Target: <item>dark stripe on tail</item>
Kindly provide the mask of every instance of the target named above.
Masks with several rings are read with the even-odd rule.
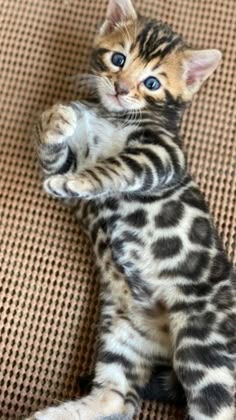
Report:
[[[173,404],[179,407],[186,407],[186,398],[183,387],[178,380],[172,368],[168,366],[157,366],[153,372],[151,376],[150,381],[143,387],[138,389],[138,392],[141,398],[145,400],[152,400],[159,401],[165,403]]]
[[[164,403],[173,404],[178,407],[186,407],[186,397],[182,386],[178,380],[172,368],[168,366],[164,366],[162,365],[155,368],[148,383],[143,387],[138,387],[134,385],[134,387],[138,394],[141,399],[148,400],[153,400],[158,401]],[[102,386],[95,381],[93,383],[94,377],[93,373],[88,375],[84,375],[79,378],[79,385],[83,394],[91,391],[93,384],[96,388]],[[136,405],[137,401],[137,397],[135,393],[129,392],[126,397],[125,402],[130,404]],[[135,373],[131,374],[131,372],[126,372],[126,377],[133,382],[137,381],[137,377]]]

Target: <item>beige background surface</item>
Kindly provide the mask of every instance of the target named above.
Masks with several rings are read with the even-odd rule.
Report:
[[[99,307],[97,298],[98,290],[91,247],[71,213],[58,202],[49,198],[42,192],[34,148],[30,137],[32,126],[38,113],[55,102],[78,98],[78,92],[71,76],[88,70],[88,62],[96,23],[105,12],[105,0],[0,0],[0,240],[0,420],[22,418],[37,408],[79,395],[78,376],[93,368],[96,345],[96,324]],[[197,97],[185,118],[183,128],[184,141],[191,173],[200,184],[205,194],[229,255],[236,263],[236,144],[235,140],[236,122],[236,85],[235,81],[236,69],[236,9],[235,0],[141,0],[136,3],[144,14],[162,18],[170,23],[194,45],[201,47],[216,47],[223,51],[224,59],[219,69]],[[176,408],[146,402],[140,412],[139,419],[180,420],[183,416]]]

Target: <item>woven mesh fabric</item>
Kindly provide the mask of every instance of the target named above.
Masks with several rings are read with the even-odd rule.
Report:
[[[32,411],[50,404],[80,395],[78,376],[92,370],[95,358],[96,344],[96,324],[99,312],[98,285],[91,246],[75,220],[71,211],[43,193],[31,135],[32,125],[38,113],[55,102],[78,98],[73,75],[88,71],[89,56],[96,24],[105,12],[106,0],[0,0],[1,57],[0,62],[0,232],[0,419],[22,419]],[[236,49],[235,45],[236,19],[235,0],[140,0],[136,3],[144,14],[162,18],[170,23],[195,46],[219,48],[223,51],[224,60],[215,74],[198,95],[184,119],[183,132],[189,166],[192,174],[202,187],[230,258],[236,261],[236,145],[235,140],[236,120],[235,99]],[[142,405],[137,419],[180,420],[184,416],[176,408],[148,402]]]

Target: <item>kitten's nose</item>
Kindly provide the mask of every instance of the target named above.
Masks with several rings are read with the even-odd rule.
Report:
[[[115,90],[117,95],[127,95],[129,93],[129,89],[127,85],[126,84],[122,82],[123,83],[119,82],[115,82],[114,84]]]

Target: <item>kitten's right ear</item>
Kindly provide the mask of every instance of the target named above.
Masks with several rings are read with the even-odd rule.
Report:
[[[125,22],[128,20],[136,20],[137,18],[137,14],[132,4],[131,0],[109,0],[106,16],[106,18],[100,30],[100,34],[103,35],[109,34],[114,28],[117,24]]]

